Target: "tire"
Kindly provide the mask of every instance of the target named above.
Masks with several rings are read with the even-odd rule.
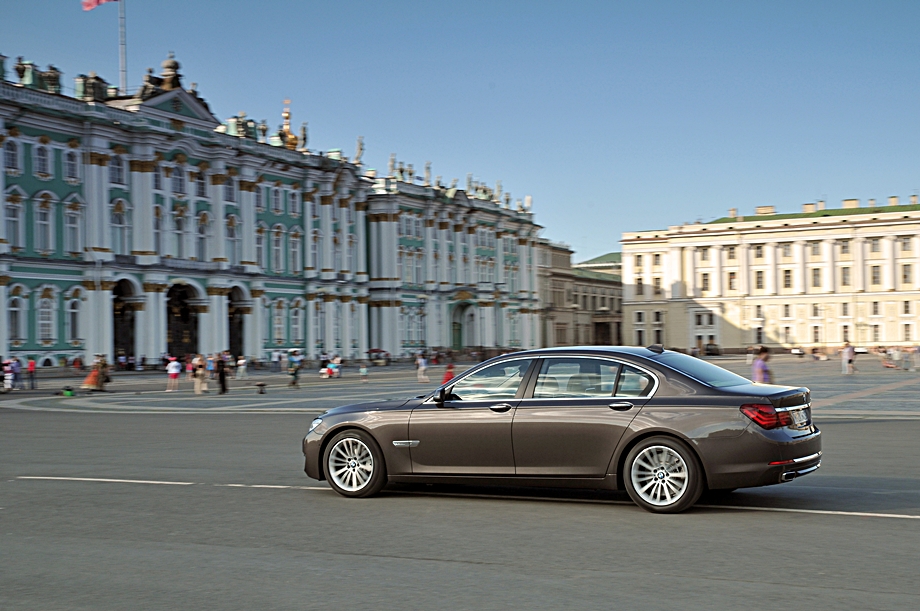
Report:
[[[360,430],[350,429],[335,435],[326,446],[323,456],[324,474],[331,487],[338,493],[346,497],[357,498],[369,497],[378,493],[387,483],[386,468],[381,450],[370,434]]]
[[[653,513],[676,513],[684,511],[696,503],[703,491],[702,470],[694,453],[684,442],[671,437],[657,436],[643,440],[630,450],[626,458],[623,478],[629,496],[640,507]]]

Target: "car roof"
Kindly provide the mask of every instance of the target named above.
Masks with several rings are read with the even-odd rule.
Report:
[[[645,347],[627,346],[596,346],[569,346],[537,349],[511,353],[516,356],[550,356],[559,354],[576,353],[582,354],[587,353],[613,355],[626,355],[653,359],[661,354]]]

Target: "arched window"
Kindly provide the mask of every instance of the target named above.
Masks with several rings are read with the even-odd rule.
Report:
[[[54,340],[54,317],[53,304],[50,299],[40,299],[38,306],[38,340],[44,342],[48,342]]]
[[[397,275],[404,284],[405,282],[405,278],[403,272],[405,266],[404,259],[404,252],[401,248],[397,253]]]
[[[196,176],[196,197],[207,198],[207,177],[204,171],[200,170]]]
[[[75,151],[68,151],[65,156],[64,161],[64,173],[67,180],[76,181],[79,177],[79,168],[77,154]]]
[[[78,299],[72,299],[67,304],[67,342],[76,342],[81,340],[80,329],[80,313],[81,301]]]
[[[47,147],[43,146],[36,147],[35,156],[35,173],[41,175],[46,175],[50,174],[49,167],[49,151]]]
[[[52,249],[51,221],[52,213],[48,202],[42,202],[35,210],[35,250],[43,253],[50,252]]]
[[[299,216],[301,213],[299,193],[295,191],[293,191],[289,193],[290,205],[290,214],[292,215]]]
[[[230,265],[239,265],[241,260],[241,241],[239,229],[239,222],[237,217],[231,216],[227,219],[227,226],[228,256]]]
[[[310,213],[311,217],[316,218],[319,216],[317,206],[315,199],[311,198],[310,203]]]
[[[111,184],[124,185],[125,183],[125,178],[124,163],[122,157],[118,155],[114,155],[111,159],[109,165],[109,180]]]
[[[22,209],[21,205],[8,202],[5,205],[5,216],[7,240],[12,248],[24,248],[22,233]]]
[[[172,176],[172,193],[182,195],[186,194],[186,175],[185,168],[181,166],[177,166],[173,169]]]
[[[208,229],[208,216],[203,214],[199,218],[198,223],[196,245],[196,257],[198,261],[207,261],[208,259],[207,247]]]
[[[111,218],[112,240],[113,250],[116,255],[124,255],[129,254],[128,235],[128,229],[126,215],[123,208],[123,204],[118,201],[112,213]]]
[[[154,251],[158,254],[162,254],[162,232],[163,228],[162,209],[158,206],[154,207],[153,227]]]
[[[423,265],[423,256],[421,252],[418,252],[416,255],[415,262],[416,284],[420,285],[424,283]]]
[[[153,190],[162,190],[162,171],[160,165],[156,164],[153,171]]]
[[[283,303],[278,301],[273,309],[273,338],[276,344],[280,344],[284,342],[285,336],[284,308]]]
[[[271,208],[273,213],[277,215],[283,214],[282,194],[280,189],[276,188],[272,190],[272,201]]]
[[[80,228],[80,210],[68,207],[65,211],[64,218],[64,247],[66,253],[77,254],[82,252],[82,244]]]
[[[284,273],[284,268],[283,246],[284,238],[284,232],[280,227],[276,227],[272,233],[272,270],[277,273]]]
[[[18,145],[12,140],[8,140],[4,146],[4,167],[6,170],[17,171],[20,169],[19,160],[19,152]]]
[[[224,184],[224,200],[231,203],[236,201],[236,193],[234,179],[231,177],[227,177]]]
[[[289,273],[296,275],[301,274],[303,266],[302,261],[302,239],[299,231],[294,230],[289,239],[289,252],[290,256]]]
[[[174,218],[174,236],[176,248],[176,257],[179,259],[185,259],[185,219],[182,215],[177,213]]]
[[[263,188],[257,186],[255,189],[255,207],[258,212],[264,211],[263,192]]]
[[[303,330],[303,311],[300,303],[298,302],[293,305],[291,309],[291,327],[292,341],[296,343],[300,343],[304,341]]]
[[[8,301],[8,323],[9,327],[8,331],[11,340],[18,341],[26,341],[26,331],[25,318],[26,312],[23,299],[18,297],[14,297]]]

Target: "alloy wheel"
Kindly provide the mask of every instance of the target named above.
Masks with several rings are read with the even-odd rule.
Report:
[[[365,488],[374,476],[374,459],[371,451],[365,443],[359,439],[351,437],[347,437],[338,441],[331,449],[328,456],[328,471],[330,479],[340,488],[348,492],[356,492]]]
[[[690,480],[688,467],[682,456],[672,448],[661,445],[653,445],[644,449],[633,460],[630,474],[632,486],[640,498],[648,504],[658,507],[665,507],[677,503],[686,493]]]

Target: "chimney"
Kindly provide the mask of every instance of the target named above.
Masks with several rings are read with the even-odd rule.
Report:
[[[733,219],[737,217],[737,208],[730,208],[728,212],[728,217]]]
[[[888,205],[891,206],[897,206],[899,202],[899,200],[898,196],[890,196],[888,199]]]
[[[825,201],[820,199],[817,203],[817,210],[821,211],[825,210]]]
[[[875,207],[876,203],[876,200],[874,199],[869,199],[868,202],[868,207],[871,208]]]
[[[847,209],[852,209],[859,208],[859,199],[844,199],[842,202],[842,208]]]
[[[918,203],[918,195],[914,194],[915,195],[911,195],[910,200],[910,205],[917,205]]]
[[[814,203],[807,203],[802,205],[802,212],[805,213],[811,213],[815,212],[816,208],[816,204]]]
[[[763,216],[764,215],[771,215],[775,214],[775,207],[771,205],[767,205],[763,206],[757,206],[755,209],[755,215]]]

